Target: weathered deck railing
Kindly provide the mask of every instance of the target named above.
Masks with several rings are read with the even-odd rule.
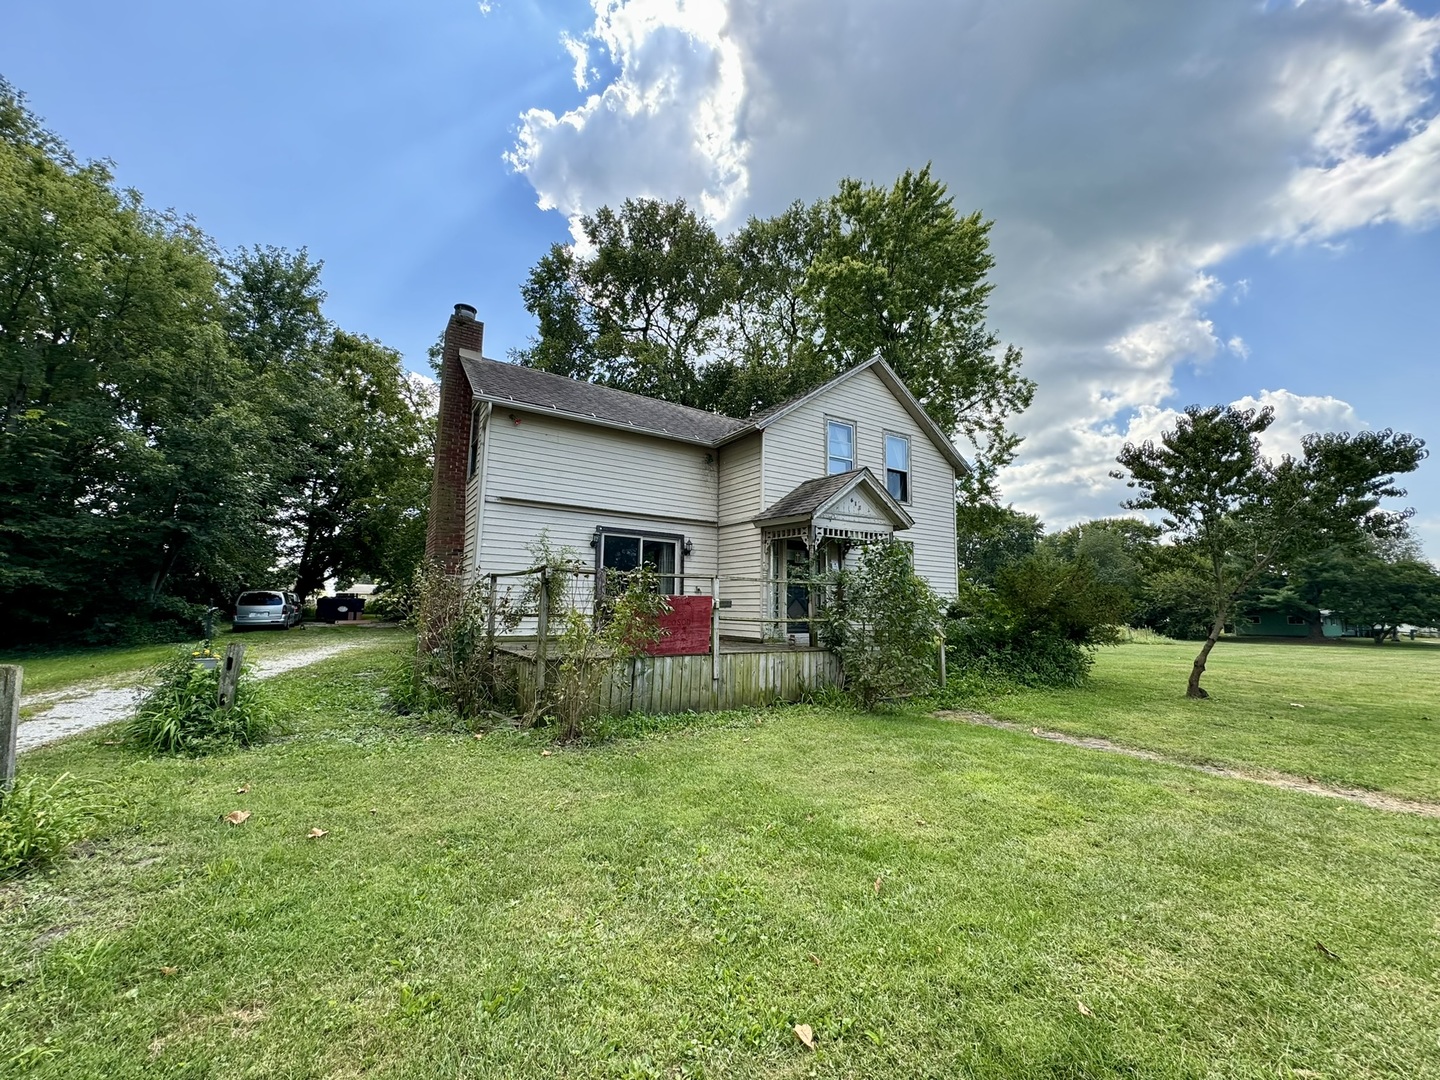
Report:
[[[764,627],[772,638],[780,626],[803,622],[809,630],[833,621],[812,603],[806,618],[793,618],[782,612],[747,615],[720,608],[726,586],[783,587],[796,584],[775,578],[716,574],[673,574],[677,583],[702,586],[693,595],[710,597],[709,649],[706,653],[639,657],[620,665],[602,687],[599,710],[658,712],[726,708],[796,699],[809,689],[842,681],[838,658],[827,650],[805,646],[786,646],[760,640],[722,641],[721,623]],[[490,605],[489,639],[519,664],[522,697],[532,706],[543,699],[556,655],[550,618],[556,608],[595,612],[595,596],[604,583],[597,570],[585,566],[540,566],[486,575],[492,598],[514,594],[504,583],[525,582],[520,596],[531,600],[515,615],[534,620],[534,635],[496,636],[498,602]],[[818,582],[806,584],[819,593]]]

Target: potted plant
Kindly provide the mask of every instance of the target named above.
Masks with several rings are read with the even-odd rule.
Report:
[[[213,670],[217,668],[221,658],[219,654],[215,652],[210,641],[206,640],[200,643],[198,648],[192,651],[191,656],[192,660],[195,664],[208,670]]]

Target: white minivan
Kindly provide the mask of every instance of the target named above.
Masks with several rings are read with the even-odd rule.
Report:
[[[251,590],[241,594],[236,601],[233,620],[234,632],[265,628],[286,630],[301,623],[303,612],[299,600],[293,593],[268,590]]]

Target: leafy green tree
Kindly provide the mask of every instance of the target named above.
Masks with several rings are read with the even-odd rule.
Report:
[[[1350,551],[1333,549],[1305,567],[1297,591],[1314,599],[1317,608],[1326,610],[1349,626],[1365,628],[1378,645],[1391,636],[1401,625],[1440,626],[1440,574],[1427,562],[1412,558],[1384,559],[1371,550]]]
[[[638,393],[684,403],[695,401],[700,363],[719,334],[718,318],[728,295],[730,270],[723,248],[712,227],[680,200],[669,203],[645,199],[626,200],[618,212],[606,207],[580,221],[592,254],[584,257],[561,245],[554,245],[531,272],[522,290],[527,309],[538,318],[540,336],[531,348],[519,354],[524,363],[560,374],[600,382]]]
[[[538,323],[538,338],[516,357],[534,367],[741,417],[812,388],[837,373],[879,354],[942,427],[977,447],[976,470],[964,480],[974,495],[991,496],[995,470],[1013,458],[1018,439],[1006,429],[1009,418],[1029,405],[1035,386],[1020,373],[1021,353],[1002,344],[985,323],[992,265],[988,223],[977,213],[963,216],[928,168],[907,172],[888,190],[847,178],[834,196],[807,206],[798,202],[772,219],[753,219],[724,241],[682,201],[627,200],[618,212],[605,208],[582,220],[585,253],[556,244],[532,270],[521,294]]]
[[[302,596],[317,591],[329,577],[368,575],[386,582],[409,581],[423,555],[423,521],[429,486],[433,401],[406,376],[399,354],[373,341],[335,328],[322,314],[321,266],[303,250],[293,253],[272,247],[237,251],[226,264],[227,328],[232,349],[253,373],[253,394],[274,422],[267,431],[271,510],[265,517],[274,533],[282,573]]]
[[[982,501],[961,501],[956,508],[957,532],[957,553],[959,568],[973,583],[988,587],[993,586],[1004,568],[1030,555],[1038,548],[1044,535],[1044,525],[1037,516]]]
[[[244,586],[288,581],[287,559],[308,579],[339,567],[366,574],[384,565],[405,578],[426,488],[415,476],[428,470],[428,405],[414,395],[394,353],[331,327],[320,312],[319,263],[273,249],[253,249],[223,260],[208,238],[186,219],[148,209],[137,192],[117,189],[105,164],[80,162],[34,118],[17,91],[0,81],[0,601],[6,610],[0,640],[39,643],[64,637],[98,639],[174,634],[180,623],[191,629],[204,605],[229,602]]]
[[[1282,572],[1303,556],[1366,534],[1384,536],[1394,532],[1408,515],[1381,510],[1383,500],[1405,495],[1395,483],[1395,474],[1413,471],[1425,456],[1423,440],[1390,431],[1312,435],[1304,438],[1302,456],[1273,462],[1260,455],[1258,438],[1273,422],[1273,410],[1189,406],[1159,443],[1126,444],[1118,458],[1125,471],[1114,473],[1140,494],[1123,504],[1130,509],[1161,511],[1161,526],[1204,563],[1210,630],[1187,681],[1187,697],[1207,697],[1200,683],[1209,656],[1237,600],[1266,573]]]
[[[945,185],[932,177],[928,165],[917,173],[908,169],[889,190],[846,178],[829,206],[833,221],[806,278],[820,318],[819,349],[835,368],[848,367],[877,353],[891,366],[944,431],[960,434],[976,447],[975,473],[964,481],[978,494],[990,494],[995,471],[1012,459],[1020,438],[1007,430],[1007,419],[1030,405],[1035,385],[1020,374],[1021,354],[1013,345],[999,353],[1000,339],[985,323],[994,260],[989,249],[990,224],[977,212],[961,217]]]
[[[210,242],[186,220],[146,209],[137,193],[115,190],[104,164],[77,162],[56,138],[43,131],[12,87],[0,83],[0,341],[0,594],[9,615],[0,634],[28,642],[93,628],[105,636],[166,613],[188,619],[188,603],[214,597],[225,582],[263,559],[265,542],[252,534],[262,460],[254,437],[263,421],[245,398],[243,372],[227,351],[216,314],[216,274]]]

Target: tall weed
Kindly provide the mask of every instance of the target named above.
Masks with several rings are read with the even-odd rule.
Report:
[[[138,749],[160,754],[203,753],[238,745],[248,746],[263,740],[276,726],[274,712],[263,690],[241,674],[233,704],[228,710],[218,706],[219,672],[194,663],[189,648],[184,648],[152,673],[133,718],[124,729],[124,742]]]
[[[112,805],[104,789],[93,783],[85,783],[66,773],[51,779],[28,777],[17,782],[11,791],[0,794],[0,879],[53,863],[75,843],[84,837]]]

